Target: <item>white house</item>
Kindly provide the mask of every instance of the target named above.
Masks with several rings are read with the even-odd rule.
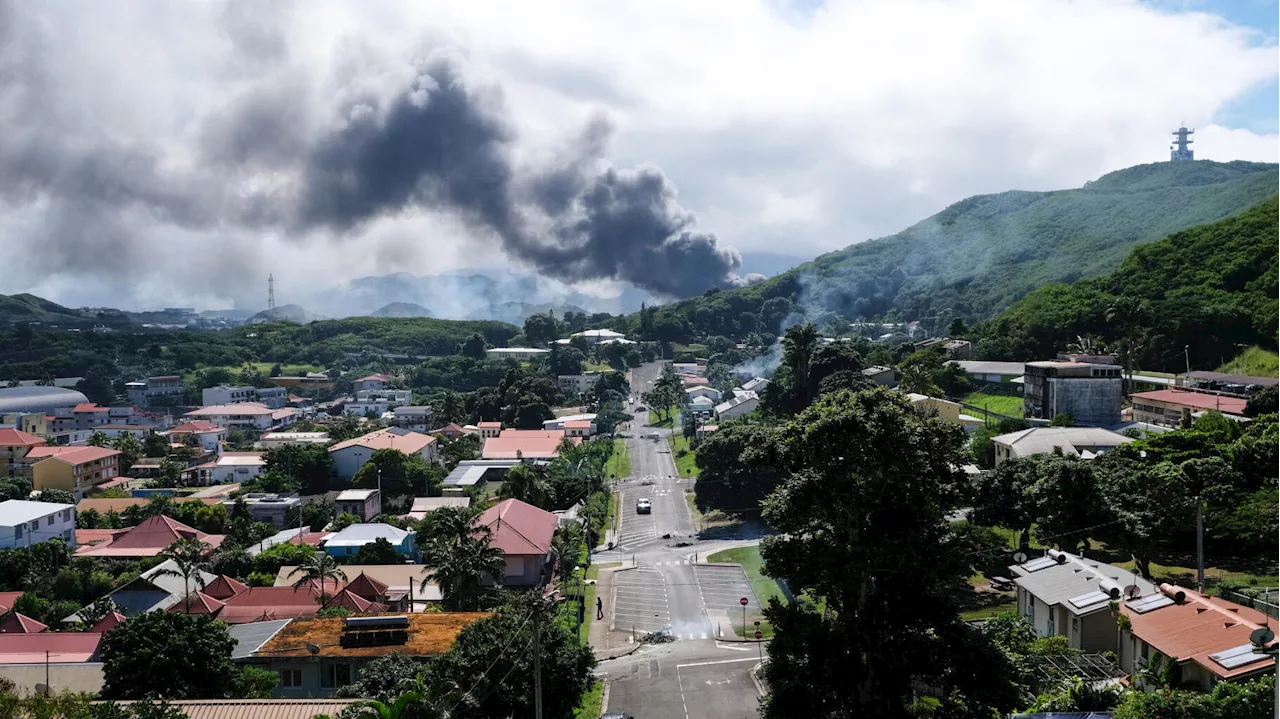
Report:
[[[226,384],[202,389],[202,405],[220,405],[244,402],[257,402],[273,409],[278,409],[285,406],[288,402],[288,392],[286,388],[277,386],[262,388],[257,388],[250,386],[232,386]]]
[[[1148,596],[1158,591],[1154,585],[1126,570],[1065,552],[1048,550],[1045,555],[1009,568],[1016,586],[1017,612],[1026,618],[1040,637],[1065,636],[1071,647],[1087,652],[1116,651],[1120,632],[1110,608],[1110,602],[1121,600],[1128,588],[1138,596]]]
[[[432,419],[432,409],[428,406],[422,406],[406,405],[397,407],[393,411],[393,421],[397,426],[417,431],[424,432],[429,429]]]
[[[549,350],[533,348],[517,347],[509,348],[491,348],[486,350],[486,359],[504,359],[531,360],[549,354]]]
[[[259,477],[265,470],[266,464],[265,454],[261,452],[226,452],[207,466],[208,475],[210,484],[240,483]]]
[[[189,438],[206,451],[217,452],[227,438],[227,433],[226,429],[204,420],[193,420],[174,427],[168,433],[172,441],[185,443]]]
[[[292,425],[296,420],[296,412],[291,409],[272,409],[263,404],[255,402],[244,402],[240,403],[208,406],[188,412],[184,415],[188,420],[202,419],[222,427],[255,432],[264,432]]]
[[[381,497],[379,489],[348,489],[339,493],[335,499],[335,512],[340,515],[344,513],[351,514],[359,518],[361,522],[368,522],[381,513]]]
[[[393,427],[372,432],[362,436],[338,443],[329,448],[336,474],[343,479],[352,479],[363,464],[367,463],[374,452],[380,449],[394,449],[405,454],[416,454],[426,461],[434,461],[436,456],[437,438],[398,427]]]
[[[590,344],[596,344],[607,343],[613,341],[626,340],[625,334],[607,329],[593,329],[572,334],[571,337],[582,337]]]
[[[695,399],[700,397],[705,398],[711,401],[713,405],[720,402],[722,398],[722,393],[718,390],[709,386],[694,386],[684,390],[686,398],[686,403],[690,403]]]
[[[327,444],[331,441],[327,432],[269,432],[262,435],[256,444],[259,449],[267,449],[284,446],[312,444]]]
[[[557,379],[560,389],[567,394],[574,395],[585,393],[594,389],[599,379],[600,374],[594,373],[585,373],[587,374],[565,375],[559,375]]]
[[[715,414],[718,419],[723,420],[741,416],[756,410],[759,405],[759,396],[754,392],[742,392],[729,400],[714,407]]]
[[[76,505],[22,500],[8,500],[0,503],[0,548],[7,549],[26,546],[59,537],[73,550],[75,549]]]
[[[1094,427],[1035,427],[992,437],[996,466],[1011,459],[1051,453],[1057,447],[1063,454],[1089,459],[1135,440],[1129,437],[1106,429]]]
[[[322,543],[322,549],[335,558],[354,556],[362,546],[373,543],[378,539],[385,539],[399,552],[411,558],[417,554],[414,545],[416,532],[409,530],[402,530],[390,525],[379,523],[355,523],[325,538]]]
[[[379,373],[377,373],[352,381],[353,390],[357,392],[371,390],[380,390],[385,389],[390,382],[395,381],[395,377]]]

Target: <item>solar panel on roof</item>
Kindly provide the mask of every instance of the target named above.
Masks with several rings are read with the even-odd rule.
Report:
[[[1127,606],[1132,610],[1139,614],[1144,614],[1155,609],[1170,605],[1174,603],[1173,599],[1161,593],[1157,593],[1151,595],[1127,602]]]
[[[1267,655],[1254,652],[1254,644],[1245,644],[1236,647],[1209,655],[1209,658],[1227,669],[1233,669],[1268,659]]]
[[[1081,609],[1101,603],[1106,603],[1112,599],[1109,595],[1101,591],[1096,590],[1085,594],[1070,598],[1068,601],[1074,606]]]
[[[1030,561],[1023,565],[1023,569],[1028,572],[1034,572],[1057,565],[1057,561],[1052,557],[1048,556],[1044,556]]]

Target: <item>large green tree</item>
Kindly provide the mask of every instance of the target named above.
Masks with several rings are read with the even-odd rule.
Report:
[[[321,494],[328,491],[333,474],[332,459],[326,446],[315,444],[302,444],[300,445],[286,445],[268,450],[265,455],[266,467],[267,472],[280,472],[299,484],[304,494]]]
[[[739,423],[734,422],[724,426],[704,439],[699,445],[696,457],[699,473],[695,483],[695,500],[700,511],[719,510],[727,514],[758,518],[761,503],[777,486],[780,477],[773,468],[764,464],[744,461],[746,453],[753,448],[770,445],[775,439],[775,430],[768,425]]]
[[[805,602],[785,606],[774,600],[765,611],[776,632],[764,674],[772,690],[761,709],[765,719],[788,717],[904,716],[919,686],[928,686],[948,715],[976,716],[1013,709],[1015,694],[1002,653],[961,621],[957,602],[974,563],[947,518],[965,494],[960,449],[965,439],[959,427],[916,412],[899,392],[880,388],[828,394],[781,428],[779,439],[754,457],[775,467],[786,478],[765,504],[765,518],[778,533],[761,542],[766,572],[787,582],[792,591],[825,599],[825,614]]]
[[[230,657],[235,641],[229,636],[226,625],[206,615],[165,612],[149,612],[132,617],[105,635],[101,645],[104,679],[102,697],[110,699],[211,699],[236,697],[243,685],[240,671]]]
[[[439,467],[433,467],[418,455],[405,453],[394,449],[377,449],[371,455],[369,461],[362,465],[352,480],[355,486],[373,488],[382,487],[383,497],[393,497],[409,494],[421,496],[438,496],[444,478]]]
[[[505,560],[501,551],[490,545],[491,532],[488,527],[476,526],[474,522],[475,514],[470,511],[452,511],[438,517],[433,516],[452,508],[442,508],[428,515],[434,520],[423,527],[419,540],[424,568],[423,592],[430,581],[434,581],[441,593],[443,606],[450,611],[476,611],[491,605],[495,600],[504,575]]]

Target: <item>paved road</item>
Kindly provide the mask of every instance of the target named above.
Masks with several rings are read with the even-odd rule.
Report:
[[[610,678],[607,712],[625,712],[639,719],[745,719],[758,716],[758,693],[749,671],[758,661],[758,646],[716,641],[716,626],[707,611],[739,606],[734,593],[747,595],[753,607],[757,603],[740,569],[698,567],[692,562],[696,551],[703,558],[684,491],[692,481],[679,479],[666,442],[643,437],[660,429],[643,427],[642,413],[637,413],[629,445],[633,474],[618,484],[622,496],[618,559],[634,560],[635,568],[619,572],[614,577],[613,607],[606,607],[613,628],[641,636],[648,631],[667,630],[676,638],[671,643],[644,646],[629,656],[602,662],[598,671]],[[655,362],[633,370],[632,388],[635,395],[648,391],[660,368]],[[653,513],[641,516],[635,512],[636,499],[650,499]],[[612,551],[598,561],[613,561]]]

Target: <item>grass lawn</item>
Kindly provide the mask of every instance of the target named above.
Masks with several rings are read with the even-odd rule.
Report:
[[[762,573],[762,560],[758,546],[729,549],[714,553],[707,558],[708,563],[738,563],[742,566],[751,584],[759,604],[763,606],[767,605],[772,597],[776,597],[781,602],[787,602],[786,597],[775,580]],[[762,615],[747,613],[748,632],[754,632],[755,628],[752,623],[756,620],[761,620],[760,631],[767,637],[772,636],[772,628]],[[739,636],[747,636],[742,632],[742,614],[730,611],[729,618]]]
[[[1216,567],[1205,567],[1206,590],[1213,594],[1215,586],[1222,581],[1235,582],[1250,586],[1267,587],[1280,587],[1280,580],[1274,572],[1259,574],[1227,570]],[[1153,561],[1150,565],[1151,571],[1157,582],[1172,583],[1184,586],[1194,586],[1196,577],[1195,567],[1159,564]],[[1134,571],[1134,561],[1112,562],[1114,566],[1130,571]]]
[[[598,719],[603,711],[603,681],[599,679],[594,679],[590,688],[582,697],[579,705],[574,714],[574,719]]]
[[[647,422],[650,426],[659,427],[670,428],[675,414],[674,407],[672,410],[667,413],[666,419],[659,419],[658,413],[654,411],[649,411]]]
[[[1023,398],[1016,396],[1010,396],[986,393],[979,391],[970,394],[962,399],[963,403],[986,408],[989,412],[1014,417],[1023,417]]]
[[[1245,349],[1242,353],[1229,362],[1217,368],[1218,372],[1233,374],[1240,374],[1259,377],[1276,377],[1280,368],[1280,357],[1277,353],[1268,351],[1256,346]]]
[[[961,612],[961,618],[965,620],[984,619],[1006,611],[1016,611],[1016,601],[1009,601],[1009,602],[966,610]]]
[[[309,372],[321,372],[325,369],[317,365],[307,364],[281,364],[282,375],[287,376],[295,376],[304,375]],[[253,367],[264,375],[268,375],[275,363],[269,362],[248,362],[247,364]],[[224,366],[222,367],[233,373],[239,373],[242,369],[244,365],[237,365],[235,366]],[[213,367],[203,367],[201,368],[208,369]]]
[[[588,361],[583,363],[584,372],[611,372],[615,369],[606,363],[593,363]]]
[[[628,477],[631,473],[631,463],[627,441],[624,439],[613,439],[614,444],[613,453],[608,462],[605,469],[606,474],[621,478]]]
[[[673,437],[668,436],[673,458],[679,475],[683,477],[698,477],[698,471],[696,460],[696,452],[689,447],[689,439],[678,433]],[[686,450],[686,454],[680,455],[681,450]]]

